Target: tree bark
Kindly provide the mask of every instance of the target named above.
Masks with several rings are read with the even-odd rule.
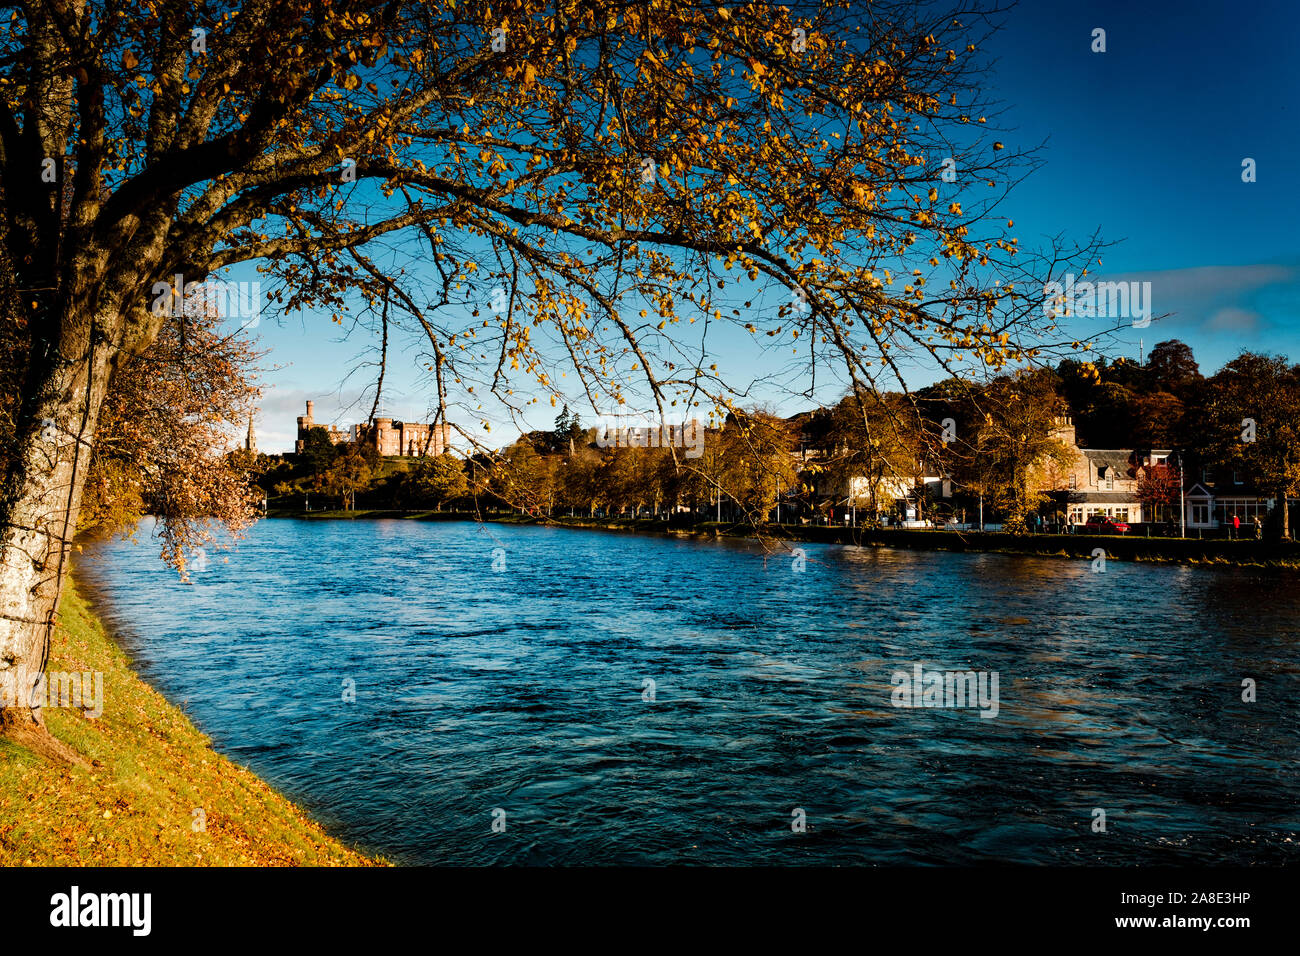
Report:
[[[88,321],[63,323],[62,340],[47,347],[53,358],[33,364],[18,421],[17,440],[5,464],[4,483],[0,490],[0,732],[21,735],[44,727],[40,706],[33,706],[33,692],[45,666],[72,537],[75,532],[94,431],[111,372],[113,348],[104,340],[92,342],[94,324]]]

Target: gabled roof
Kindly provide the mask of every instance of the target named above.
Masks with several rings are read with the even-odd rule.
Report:
[[[1126,473],[1132,466],[1132,450],[1124,449],[1098,449],[1086,448],[1079,448],[1079,453],[1095,467],[1101,465],[1121,471]]]
[[[1221,486],[1217,485],[1213,488],[1207,488],[1204,484],[1197,482],[1185,493],[1187,498],[1205,498],[1217,500],[1232,499],[1270,499],[1276,496],[1272,493],[1262,491],[1253,485],[1225,483]]]

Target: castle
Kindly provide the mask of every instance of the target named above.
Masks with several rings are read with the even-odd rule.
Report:
[[[332,425],[317,425],[313,417],[313,401],[306,401],[306,414],[297,418],[297,439],[294,453],[301,454],[304,450],[307,433],[313,428],[321,428],[333,444],[351,443],[360,447],[373,449],[381,456],[399,456],[418,457],[426,455],[439,455],[448,450],[450,439],[450,426],[445,423],[437,425],[396,421],[389,417],[376,417],[373,424],[354,424],[348,431]]]

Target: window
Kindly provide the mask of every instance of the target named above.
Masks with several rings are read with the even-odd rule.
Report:
[[[1234,485],[1238,485],[1242,483],[1238,472],[1239,471],[1233,470],[1232,475],[1232,482]]]
[[[1106,476],[1106,486],[1108,490],[1113,489],[1114,483],[1113,470],[1108,469]]]
[[[1191,506],[1191,524],[1204,525],[1209,523],[1209,509],[1207,504],[1201,504],[1193,503]]]
[[[1259,521],[1266,517],[1269,510],[1267,502],[1251,499],[1226,499],[1216,504],[1215,509],[1216,515],[1222,523],[1231,523],[1234,516],[1243,522]]]

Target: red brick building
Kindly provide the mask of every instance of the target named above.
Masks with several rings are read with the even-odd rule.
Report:
[[[372,424],[354,424],[347,430],[332,426],[318,425],[313,419],[313,402],[306,401],[306,414],[297,418],[298,430],[295,452],[302,453],[308,431],[314,427],[323,428],[333,444],[350,443],[376,450],[379,455],[388,457],[401,456],[417,457],[442,454],[449,449],[450,427],[446,422],[438,426],[422,423],[407,423],[387,417],[377,417]]]

